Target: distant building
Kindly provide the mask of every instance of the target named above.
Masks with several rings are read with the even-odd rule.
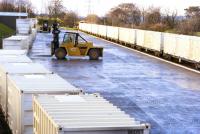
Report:
[[[15,30],[16,30],[16,19],[19,18],[27,18],[28,16],[28,14],[26,13],[10,12],[0,12],[0,23],[2,23],[6,25]]]

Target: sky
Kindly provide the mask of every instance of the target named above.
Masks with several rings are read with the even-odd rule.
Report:
[[[157,7],[161,7],[162,11],[168,10],[172,11],[177,10],[178,14],[180,15],[184,15],[184,9],[190,6],[200,6],[200,0],[63,0],[63,5],[68,9],[66,10],[71,10],[76,12],[81,16],[87,16],[87,14],[92,13],[96,14],[100,16],[104,16],[111,8],[116,6],[121,3],[132,3],[136,4],[139,8],[144,9],[142,8],[147,8],[151,6]],[[33,5],[38,13],[45,12],[45,8],[48,4],[50,0],[29,0],[32,1]]]

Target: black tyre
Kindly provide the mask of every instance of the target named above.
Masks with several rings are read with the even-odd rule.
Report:
[[[65,59],[65,57],[67,54],[66,50],[63,48],[59,48],[55,50],[55,55],[57,59],[62,60],[60,59]]]
[[[99,50],[97,49],[91,49],[89,52],[89,56],[90,60],[98,60],[100,55],[99,52]]]

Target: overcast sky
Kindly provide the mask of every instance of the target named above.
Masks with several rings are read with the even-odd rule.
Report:
[[[106,15],[104,14],[109,11],[112,7],[116,6],[121,3],[135,3],[140,8],[147,8],[150,6],[161,7],[162,9],[163,10],[168,9],[173,10],[177,10],[179,15],[183,15],[184,13],[184,9],[190,6],[200,6],[200,0],[63,0],[63,4],[67,9],[68,10],[72,10],[76,12],[81,16],[85,16],[89,13],[94,13],[100,16]],[[49,1],[48,3],[49,0],[31,0],[34,6],[39,13],[45,11],[45,6],[48,5]]]

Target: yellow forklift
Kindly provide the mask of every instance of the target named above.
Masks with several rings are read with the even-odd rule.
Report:
[[[66,56],[89,56],[90,60],[97,60],[101,57],[103,57],[103,47],[99,47],[93,46],[93,43],[91,42],[86,41],[78,32],[65,32],[62,44],[57,47],[52,43],[51,48],[51,53],[52,57],[54,54],[56,58],[59,59],[65,59]]]

